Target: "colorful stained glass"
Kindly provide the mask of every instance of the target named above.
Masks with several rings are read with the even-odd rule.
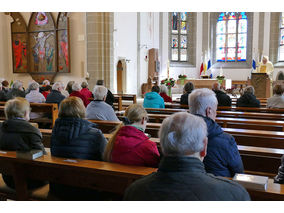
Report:
[[[178,27],[178,14],[175,12],[173,12],[172,15],[172,31],[177,31]]]
[[[224,20],[226,20],[226,17],[224,12],[220,14],[218,20],[218,22]]]
[[[181,22],[181,34],[186,34],[187,32],[186,22]]]
[[[246,48],[244,47],[240,47],[242,48],[238,48],[238,55],[237,60],[240,61],[245,61],[246,59]]]
[[[182,48],[187,48],[187,36],[181,36],[181,38],[180,43],[181,41],[180,46]]]
[[[279,53],[278,60],[280,61],[284,61],[284,46],[280,46],[279,49]]]
[[[178,61],[178,49],[172,49],[172,61]]]
[[[227,61],[235,61],[235,54],[236,48],[228,48],[227,51]]]
[[[247,20],[246,19],[243,19],[239,20],[238,28],[238,32],[241,33],[247,32]]]
[[[188,13],[184,12],[182,12],[181,11],[180,16],[181,21],[186,21],[186,14]]]
[[[284,29],[281,29],[281,33],[280,42],[281,45],[284,44]]]
[[[226,21],[221,21],[217,22],[217,31],[216,29],[217,34],[222,34],[226,33]]]
[[[239,19],[247,19],[246,13],[245,12],[241,12],[239,16]]]
[[[172,35],[172,48],[177,48],[178,46],[178,36],[176,35]]]
[[[187,61],[187,49],[181,49],[180,52],[180,61]]]
[[[238,37],[238,47],[245,47],[247,43],[247,34],[239,34]]]
[[[236,45],[236,34],[228,34],[228,47],[235,47]]]
[[[225,61],[225,48],[218,48],[216,54],[216,60],[219,61]]]
[[[236,20],[229,20],[228,23],[228,33],[236,33],[236,22],[237,24]]]
[[[233,20],[236,19],[236,16],[234,12],[231,12],[228,18],[229,20]]]
[[[216,47],[218,48],[225,47],[225,43],[226,35],[217,35],[217,40],[216,38],[217,43],[216,41]]]

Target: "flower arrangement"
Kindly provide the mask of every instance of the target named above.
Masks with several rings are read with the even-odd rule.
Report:
[[[178,77],[180,79],[186,79],[188,77],[185,75],[180,74]]]
[[[163,80],[162,79],[161,84],[163,84],[169,88],[173,87],[175,84],[175,80],[172,78],[167,79],[169,78],[167,78]]]
[[[222,83],[225,78],[225,76],[223,75],[219,76],[216,77],[216,78],[221,85]]]

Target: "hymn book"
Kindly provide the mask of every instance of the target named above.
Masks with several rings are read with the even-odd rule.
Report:
[[[268,179],[268,177],[264,176],[253,175],[243,174],[238,174],[237,172],[233,178],[233,180],[237,182],[243,186],[248,189],[261,190],[263,190],[262,191],[267,189]]]
[[[39,150],[32,150],[30,151],[17,151],[16,153],[16,157],[18,158],[30,160],[33,160],[42,156],[43,156],[43,151]]]

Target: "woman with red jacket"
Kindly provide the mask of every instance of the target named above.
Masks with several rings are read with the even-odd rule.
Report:
[[[154,167],[158,167],[160,156],[157,148],[156,143],[152,142],[144,133],[148,119],[146,110],[142,106],[137,104],[133,104],[128,107],[125,112],[126,118],[128,124],[119,126],[108,143],[104,153],[104,160],[106,161],[123,164],[142,166]]]

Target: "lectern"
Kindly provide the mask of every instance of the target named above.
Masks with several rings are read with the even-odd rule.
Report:
[[[270,84],[270,80],[269,76],[265,73],[252,73],[251,82],[251,83],[255,90],[255,96],[258,98],[269,98],[270,96],[270,89],[271,91]]]

